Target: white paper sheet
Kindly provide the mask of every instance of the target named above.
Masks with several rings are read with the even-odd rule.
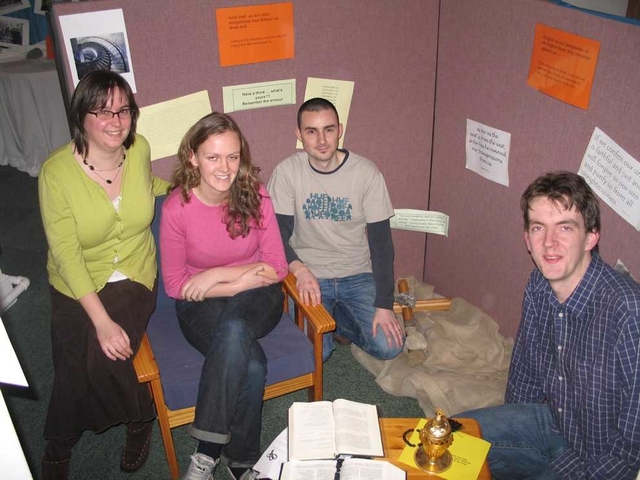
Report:
[[[28,386],[28,384],[16,355],[5,329],[4,325],[0,318],[0,364],[2,367],[0,370],[0,383],[4,383],[21,386]]]
[[[282,465],[288,461],[288,430],[286,427],[274,440],[265,451],[253,468],[260,473],[260,478],[268,478],[272,480],[276,480],[279,478]]]
[[[636,230],[640,231],[640,163],[630,155],[600,129],[596,126],[588,145],[578,172],[587,182],[601,199],[605,202],[619,215],[632,225]]]
[[[487,179],[509,187],[509,179],[508,168],[511,134],[488,126],[472,120],[467,119],[466,136],[466,168],[478,174]]]
[[[448,236],[449,216],[443,213],[434,211],[427,211],[411,209],[394,209],[395,215],[390,220],[390,224],[391,228],[401,229]]]

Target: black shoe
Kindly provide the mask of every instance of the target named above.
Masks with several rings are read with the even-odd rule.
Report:
[[[149,455],[153,425],[155,420],[145,422],[130,422],[127,426],[127,431],[126,444],[122,452],[120,468],[125,472],[134,472],[143,466]]]
[[[70,439],[48,439],[41,465],[41,475],[43,480],[67,480],[69,476],[70,464],[72,453],[72,449],[76,442],[79,440],[80,436]]]
[[[342,346],[347,346],[352,344],[352,341],[348,338],[334,333],[333,337],[335,342],[339,345]]]
[[[42,480],[67,480],[69,476],[70,464],[70,458],[63,460],[48,460],[45,458],[43,458],[41,468],[41,472]]]

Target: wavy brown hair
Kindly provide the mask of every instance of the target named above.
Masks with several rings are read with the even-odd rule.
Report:
[[[182,199],[187,204],[190,200],[190,190],[200,184],[201,178],[199,169],[191,163],[190,158],[211,135],[217,135],[232,131],[237,134],[241,144],[239,169],[224,206],[224,217],[227,231],[232,239],[240,236],[245,237],[250,233],[252,220],[259,229],[262,224],[262,217],[260,209],[262,198],[259,192],[260,184],[258,177],[260,169],[252,164],[249,145],[235,121],[229,116],[225,114],[214,112],[202,118],[188,130],[181,142],[178,153],[178,160],[173,172],[173,181],[170,190],[180,188]]]

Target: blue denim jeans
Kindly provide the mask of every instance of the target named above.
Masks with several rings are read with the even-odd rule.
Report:
[[[566,441],[560,434],[552,432],[553,420],[547,403],[534,403],[532,404],[508,404],[461,413],[455,416],[462,418],[474,418],[479,422],[483,438],[492,443],[488,457],[489,465],[493,478],[503,480],[533,479],[538,480],[553,480],[561,478],[548,467],[554,458],[569,447]]]
[[[261,412],[267,369],[267,362],[263,351],[257,340],[270,332],[280,320],[283,308],[283,294],[279,283],[242,292],[232,297],[209,298],[201,302],[175,301],[181,329],[188,342],[204,355],[205,359],[201,375],[194,422],[190,427],[190,435],[199,440],[223,444],[223,452],[232,467],[251,467],[260,457]]]
[[[373,319],[376,309],[374,303],[376,295],[375,282],[371,273],[364,273],[343,278],[329,279],[318,279],[321,291],[322,303],[336,322],[336,333],[349,339],[356,345],[373,357],[384,360],[393,358],[402,352],[402,346],[389,346],[386,336],[380,327],[374,336],[372,329]],[[335,348],[331,332],[323,336],[323,361],[327,360]]]

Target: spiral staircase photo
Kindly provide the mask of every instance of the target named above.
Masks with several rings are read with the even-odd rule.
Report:
[[[97,36],[83,37],[72,39],[72,44],[74,59],[79,79],[83,78],[88,73],[95,70],[112,71],[118,73],[124,73],[129,72],[129,68],[123,34],[117,34],[101,37]]]

